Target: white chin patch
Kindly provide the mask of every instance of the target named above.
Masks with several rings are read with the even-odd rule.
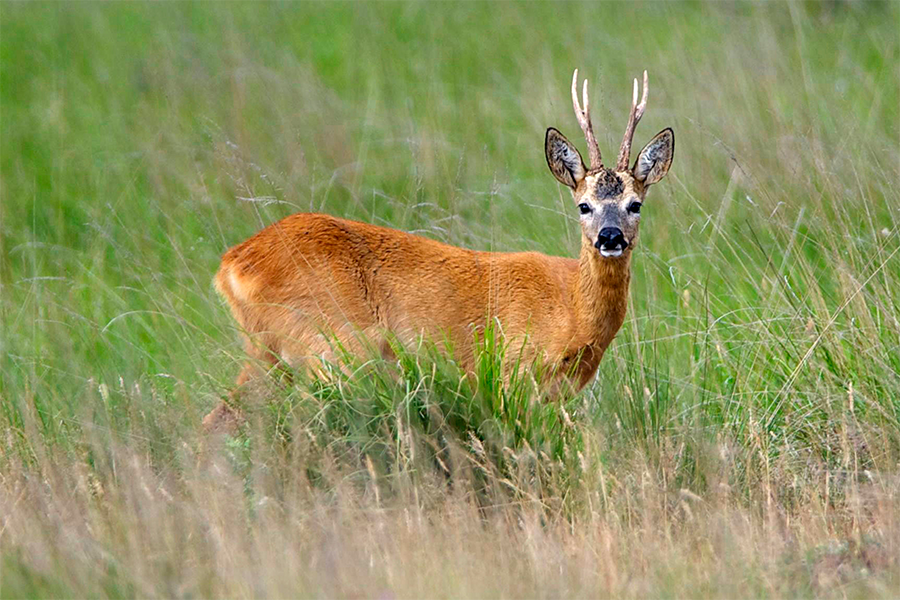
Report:
[[[603,257],[617,257],[622,255],[623,251],[620,247],[613,250],[609,250],[601,248],[600,252]]]

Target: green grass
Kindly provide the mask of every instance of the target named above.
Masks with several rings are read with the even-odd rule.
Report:
[[[359,4],[0,3],[0,596],[538,595],[701,596],[898,595],[900,469],[900,44],[898,3],[760,3],[756,4],[397,3]],[[435,347],[402,352],[395,364],[352,357],[328,379],[261,383],[248,428],[215,451],[197,434],[200,420],[229,389],[243,359],[235,325],[210,284],[222,252],[270,222],[305,209],[388,225],[476,249],[527,250],[574,256],[579,245],[575,207],[546,169],[543,132],[554,125],[583,147],[567,94],[574,67],[591,81],[595,129],[608,162],[617,149],[629,107],[631,78],[650,71],[650,99],[634,145],[670,125],[676,132],[673,170],[647,197],[628,316],[591,386],[563,404],[542,402],[526,371],[505,389],[496,375],[500,348],[489,340],[476,378],[468,379]]]

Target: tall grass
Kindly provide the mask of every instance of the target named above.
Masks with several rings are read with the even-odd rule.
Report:
[[[76,4],[0,4],[0,510],[0,596],[571,595],[684,596],[898,595],[900,434],[900,83],[897,3],[793,3],[781,4]],[[396,362],[349,356],[326,377],[258,382],[245,431],[220,441],[200,437],[198,421],[228,390],[243,358],[234,324],[210,283],[222,250],[296,210],[315,210],[391,226],[472,248],[575,255],[579,236],[571,201],[545,170],[543,130],[551,124],[577,138],[566,89],[575,66],[591,80],[600,148],[610,156],[624,127],[632,76],[650,70],[650,102],[636,144],[668,125],[676,130],[676,159],[668,178],[650,191],[637,250],[628,319],[587,390],[559,404],[543,401],[525,370],[504,387],[497,373],[502,341],[487,339],[476,377],[468,379],[438,347],[399,350]]]

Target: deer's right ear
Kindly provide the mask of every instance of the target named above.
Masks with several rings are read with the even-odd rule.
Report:
[[[545,153],[548,166],[556,179],[574,190],[579,182],[585,178],[586,170],[581,155],[575,147],[557,130],[551,127],[547,129],[545,140]]]

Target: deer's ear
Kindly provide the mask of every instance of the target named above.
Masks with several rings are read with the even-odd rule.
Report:
[[[575,189],[577,185],[586,176],[586,170],[581,156],[577,149],[557,130],[551,127],[547,129],[545,140],[545,153],[548,166],[557,180],[570,188]]]
[[[634,178],[647,186],[651,185],[661,180],[667,173],[672,163],[674,155],[674,131],[670,128],[666,128],[655,136],[641,151],[637,158],[632,171]]]

